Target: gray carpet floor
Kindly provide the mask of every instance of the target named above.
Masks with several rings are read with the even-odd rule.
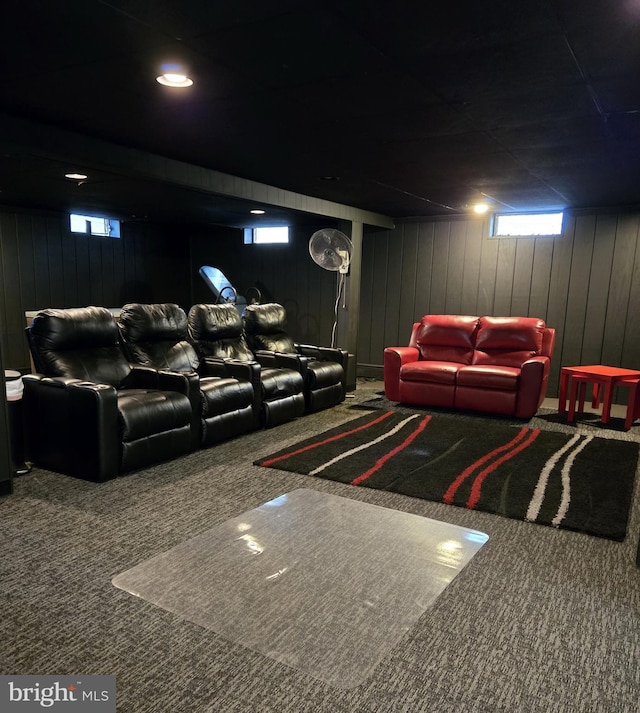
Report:
[[[376,396],[381,382],[360,381],[354,395],[339,407],[266,431],[261,431],[100,485],[37,469],[15,480],[15,493],[0,500],[1,565],[0,674],[109,674],[117,676],[118,711],[136,713],[167,711],[189,713],[274,712],[371,713],[394,712],[451,712],[636,713],[640,704],[640,573],[635,564],[640,525],[637,481],[627,537],[622,543],[388,493],[251,465],[255,459],[363,414],[354,405]],[[245,648],[112,586],[111,577],[196,535],[284,493],[303,486],[480,530],[490,535],[486,545],[362,685],[345,692]],[[598,430],[600,435],[640,440],[640,425],[625,433],[586,421],[576,428]],[[572,429],[546,411],[539,419],[548,429]]]

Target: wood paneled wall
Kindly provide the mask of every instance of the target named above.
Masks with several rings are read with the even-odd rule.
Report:
[[[0,322],[3,326],[1,335],[5,369],[29,370],[29,355],[24,330],[24,312],[51,307],[69,307],[89,305],[116,307],[132,301],[171,301],[189,307],[190,293],[188,249],[185,249],[184,228],[131,223],[122,223],[122,238],[112,239],[73,235],[68,232],[65,215],[32,214],[0,210],[0,273],[2,280],[0,291]]]
[[[413,322],[427,312],[540,316],[558,331],[549,394],[556,393],[560,364],[600,362],[634,368],[640,364],[640,336],[633,320],[640,306],[640,213],[595,212],[568,217],[561,238],[490,239],[486,219],[405,221],[392,230],[366,230],[363,241],[357,372],[381,377],[384,346],[407,343]],[[317,266],[308,254],[308,237],[323,224],[293,228],[291,245],[243,245],[242,230],[123,223],[121,240],[70,236],[64,215],[25,213],[0,209],[0,318],[4,368],[29,369],[29,358],[24,332],[24,312],[51,306],[65,307],[92,304],[119,306],[130,301],[173,301],[188,309],[192,303],[212,301],[212,294],[196,272],[201,264],[212,264],[222,269],[241,292],[256,284],[266,299],[280,302],[287,308],[290,332],[298,341],[329,344],[334,318],[336,275]]]
[[[597,212],[566,217],[563,235],[557,238],[490,239],[487,220],[406,221],[391,231],[375,231],[364,234],[358,362],[360,374],[381,375],[384,346],[408,344],[412,323],[427,313],[439,313],[505,316],[514,315],[541,317],[556,330],[556,345],[548,394],[556,396],[560,365],[601,363],[632,368],[640,368],[640,339],[635,318],[640,308],[640,213]]]
[[[287,311],[288,330],[295,340],[302,343],[330,345],[334,317],[334,307],[337,281],[335,272],[326,271],[314,263],[309,253],[309,239],[315,230],[326,226],[320,225],[292,228],[289,245],[243,245],[243,234],[241,230],[226,228],[202,231],[192,230],[191,247],[192,275],[196,276],[193,292],[193,303],[213,301],[213,294],[197,274],[200,266],[211,265],[220,268],[241,295],[249,288],[256,285],[262,293],[262,302],[274,301],[284,305]]]

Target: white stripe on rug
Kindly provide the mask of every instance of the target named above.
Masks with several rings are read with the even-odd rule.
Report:
[[[552,521],[552,525],[559,526],[564,519],[568,510],[570,502],[570,475],[572,467],[576,457],[595,436],[587,436],[581,444],[572,451],[566,460],[562,470],[562,495],[561,502],[556,515]]]
[[[576,434],[560,449],[550,457],[541,471],[539,479],[534,490],[534,493],[528,507],[525,519],[529,521],[536,521],[543,503],[548,481],[552,471],[563,456],[569,451],[583,438],[580,434]],[[561,507],[567,496],[565,492],[565,487],[568,488],[568,478],[565,483],[565,473],[563,468],[562,478],[563,486],[563,493],[561,503]],[[576,452],[579,452],[593,437],[589,436]],[[568,501],[566,505],[568,508]]]
[[[412,420],[420,417],[420,414],[413,414],[399,423],[392,429],[388,432],[369,442],[363,444],[357,447],[344,452],[323,464],[322,464],[310,472],[309,475],[315,475],[337,462],[358,452],[364,450],[373,446],[396,434],[405,425]]]

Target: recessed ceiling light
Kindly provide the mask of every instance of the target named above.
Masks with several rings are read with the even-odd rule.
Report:
[[[183,73],[167,72],[157,77],[156,81],[165,86],[182,88],[193,85],[193,81]]]
[[[252,214],[259,215],[265,214],[265,211],[261,209],[253,209],[249,212]]]
[[[65,177],[72,180],[84,180],[88,178],[88,176],[84,174],[78,173],[66,173]]]
[[[482,214],[486,213],[489,209],[489,205],[486,203],[478,203],[473,206],[473,208],[474,212],[478,214]]]

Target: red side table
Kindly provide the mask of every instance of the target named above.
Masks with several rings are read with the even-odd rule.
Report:
[[[587,383],[594,383],[592,406],[597,407],[600,401],[601,387],[604,387],[604,396],[601,420],[605,424],[609,422],[613,389],[618,386],[625,386],[630,388],[625,425],[627,430],[631,427],[635,415],[637,386],[640,379],[640,370],[635,370],[603,365],[561,367],[559,390],[559,404],[558,409],[560,413],[566,413],[567,389],[571,378],[570,407],[567,420],[573,421],[575,414],[575,405],[578,384],[580,388],[580,407],[584,405],[584,395]]]

